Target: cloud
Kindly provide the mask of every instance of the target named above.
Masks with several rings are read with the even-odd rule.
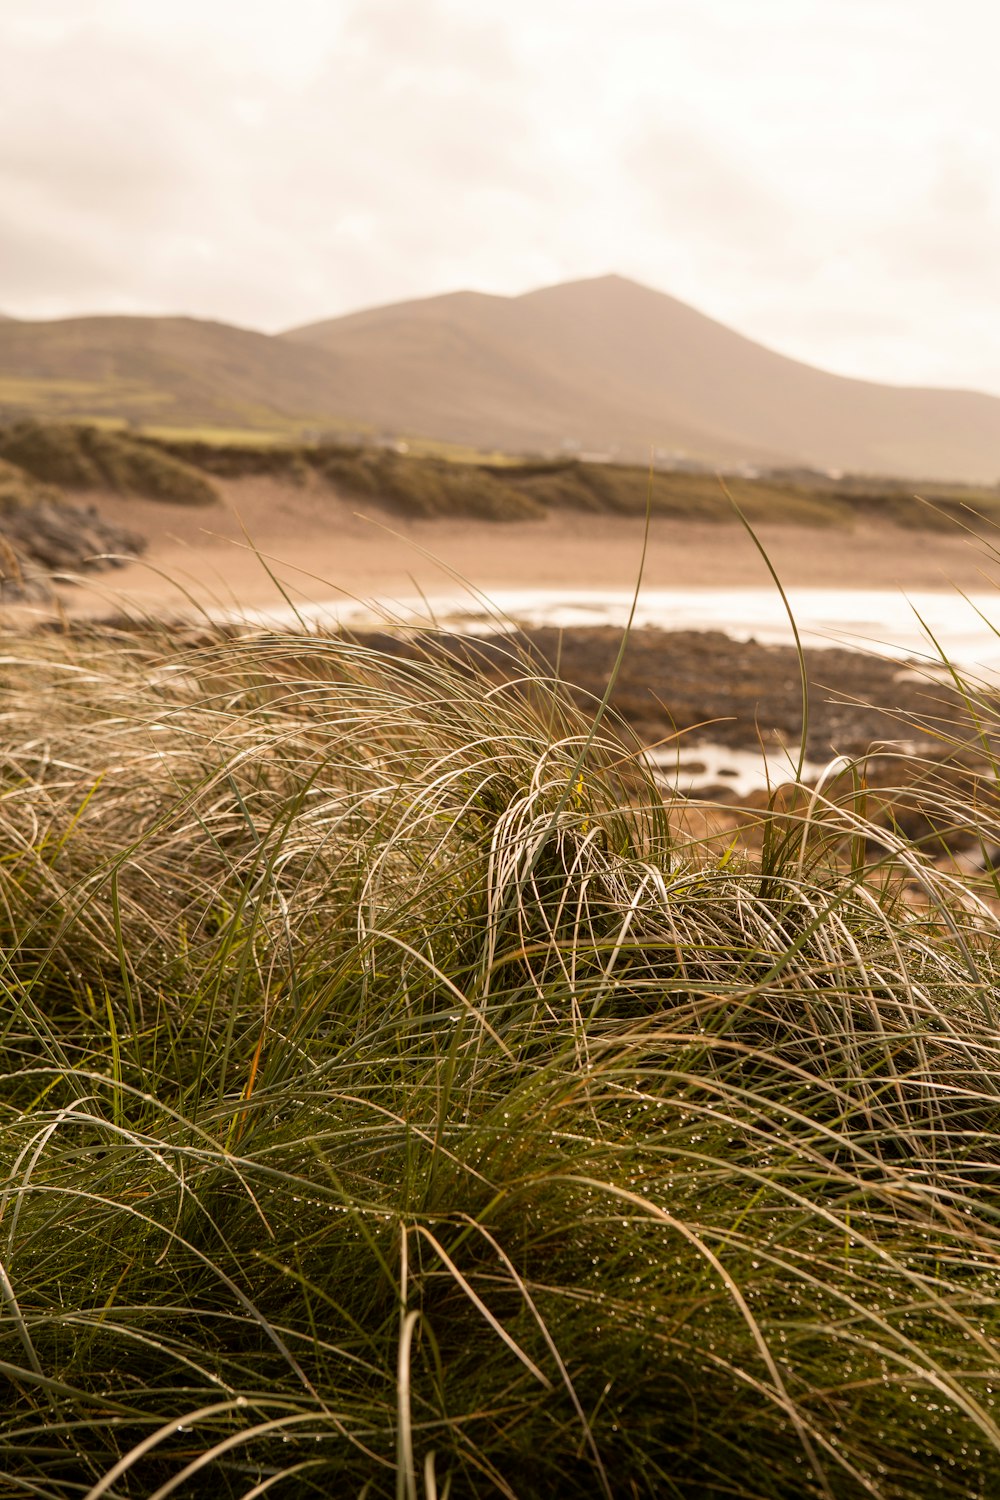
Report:
[[[997,267],[1000,263],[1000,197],[989,151],[973,137],[962,142],[945,135],[913,160],[905,180],[886,180],[881,207],[816,255],[811,272],[802,285],[792,285],[784,307],[773,309],[767,321],[771,337],[789,352],[805,357],[819,347],[828,366],[845,372],[912,383],[959,385],[1000,391],[1000,323],[994,314]]]
[[[1000,185],[987,151],[951,140],[943,142],[927,161],[925,179],[912,191],[891,223],[883,226],[872,247],[881,257],[886,265],[907,267],[908,274],[932,281],[992,281],[1000,264]]]
[[[217,56],[189,44],[165,53],[96,27],[44,39],[23,37],[0,66],[0,214],[41,251],[7,262],[7,289],[23,312],[56,310],[61,296],[113,306],[181,307],[274,326],[335,307],[454,274],[460,247],[497,242],[525,199],[544,201],[546,185],[529,118],[508,86],[512,67],[499,33],[426,5],[415,27],[407,5],[359,6],[336,46],[314,61],[309,80],[269,76],[245,61],[220,66]],[[213,310],[204,305],[208,294],[221,299]]]
[[[769,183],[767,169],[742,150],[726,147],[686,123],[649,129],[622,150],[622,160],[641,208],[650,223],[665,235],[681,233],[697,238],[704,247],[724,249],[743,260],[752,255],[766,254],[785,266],[795,254],[797,220],[793,204]]]
[[[0,307],[23,316],[98,309],[184,311],[272,329],[376,302],[470,286],[503,292],[613,269],[651,283],[796,356],[882,378],[933,378],[1000,385],[1000,318],[993,289],[1000,242],[1000,120],[992,75],[1000,22],[969,0],[953,0],[946,16],[926,0],[664,0],[621,0],[613,24],[598,0],[286,0],[279,7],[236,0],[175,0],[169,9],[122,0],[39,0],[0,16]]]

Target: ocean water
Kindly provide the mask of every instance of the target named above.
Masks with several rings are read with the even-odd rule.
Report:
[[[523,626],[574,628],[625,625],[632,614],[633,626],[681,630],[721,630],[737,640],[754,639],[765,644],[789,644],[794,636],[785,603],[776,589],[643,589],[635,602],[630,591],[560,588],[547,590],[499,590],[487,597],[469,592],[423,598],[341,599],[305,605],[298,610],[282,607],[241,611],[241,619],[282,628],[342,626],[351,629],[379,628],[391,623],[411,628],[430,626],[479,635]],[[946,656],[967,671],[993,680],[1000,676],[1000,590],[963,595],[955,591],[789,589],[786,596],[803,644],[812,647],[844,646],[933,663]]]
[[[688,796],[698,796],[705,788],[725,788],[737,800],[755,791],[769,790],[795,779],[799,768],[797,747],[757,746],[751,749],[736,748],[712,742],[688,744],[683,738],[678,747],[672,750],[658,749],[647,751],[646,757],[661,787]],[[800,769],[803,782],[814,783],[844,764],[842,756],[827,762],[804,761]]]

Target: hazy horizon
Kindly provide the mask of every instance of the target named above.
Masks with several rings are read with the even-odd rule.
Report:
[[[1000,392],[1000,108],[993,74],[1000,15],[977,0],[956,0],[946,11],[926,0],[762,0],[751,10],[734,0],[623,0],[612,25],[592,0],[458,4],[456,0],[291,0],[280,6],[179,0],[168,12],[131,0],[37,0],[31,9],[0,16],[0,310],[19,319],[126,313],[203,317],[271,332],[369,307],[467,289],[505,296],[614,271],[677,298],[758,343],[822,369],[871,381]]]

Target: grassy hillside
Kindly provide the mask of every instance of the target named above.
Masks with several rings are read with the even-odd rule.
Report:
[[[58,501],[61,497],[60,492],[53,487],[41,482],[22,468],[0,457],[0,515],[5,515],[44,503]]]
[[[102,521],[93,510],[69,503],[61,490],[39,481],[23,469],[0,458],[0,603],[52,601],[51,574],[69,575],[104,567],[124,555],[136,556],[144,549],[144,539],[135,531]]]
[[[218,638],[178,657],[156,639],[99,634],[18,639],[2,673],[4,1045],[0,1053],[2,1224],[0,1466],[13,1494],[280,1496],[677,1496],[684,1500],[903,1500],[990,1495],[1000,1456],[996,1355],[1000,1318],[997,918],[971,889],[937,874],[917,846],[866,824],[861,786],[775,817],[758,857],[685,843],[639,764],[544,680],[502,690],[436,660],[400,661],[343,641]],[[950,813],[997,839],[981,808],[954,801]]]
[[[52,600],[52,575],[71,575],[112,564],[124,556],[137,556],[145,547],[140,515],[126,527],[102,519],[90,499],[82,506],[70,501],[66,492],[103,490],[143,499],[201,506],[214,503],[218,497],[209,477],[176,457],[121,435],[81,425],[23,422],[0,428],[0,602]]]
[[[241,429],[262,428],[297,433],[304,422],[335,422],[346,388],[334,389],[335,362],[320,351],[294,348],[268,336],[223,324],[187,318],[98,317],[45,322],[9,322],[0,326],[0,412],[9,416],[75,420],[110,417],[142,424],[185,426],[212,424]]]
[[[879,519],[926,530],[961,524],[986,530],[1000,522],[1000,487],[921,482],[918,498],[908,483],[855,475],[833,480],[815,472],[791,471],[757,479],[730,479],[724,487],[711,473],[687,473],[565,459],[542,461],[490,460],[326,443],[297,444],[252,440],[226,432],[192,437],[142,436],[83,424],[22,422],[0,427],[0,459],[17,466],[22,478],[71,490],[101,490],[198,506],[216,501],[216,479],[267,476],[295,485],[316,481],[360,502],[371,501],[412,517],[469,516],[501,521],[540,517],[553,509],[641,517],[649,504],[654,515],[720,523],[735,521],[731,494],[752,522],[845,528],[859,519]]]

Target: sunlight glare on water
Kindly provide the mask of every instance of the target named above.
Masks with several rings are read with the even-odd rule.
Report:
[[[892,590],[788,589],[787,597],[804,645],[815,647],[842,646],[934,661],[943,653],[962,668],[991,676],[1000,672],[1000,595],[995,591],[964,596],[955,591],[920,591],[908,594]],[[498,590],[487,597],[468,592],[424,598],[340,600],[304,605],[296,611],[283,607],[242,611],[240,617],[252,623],[286,628],[300,622],[312,627],[383,628],[390,622],[414,628],[428,625],[477,636],[520,626],[572,629],[626,626],[633,603],[633,593],[624,590],[552,589],[548,590]],[[738,640],[754,639],[763,644],[788,644],[794,638],[784,603],[776,589],[649,589],[640,591],[632,627],[671,630],[721,630]]]

